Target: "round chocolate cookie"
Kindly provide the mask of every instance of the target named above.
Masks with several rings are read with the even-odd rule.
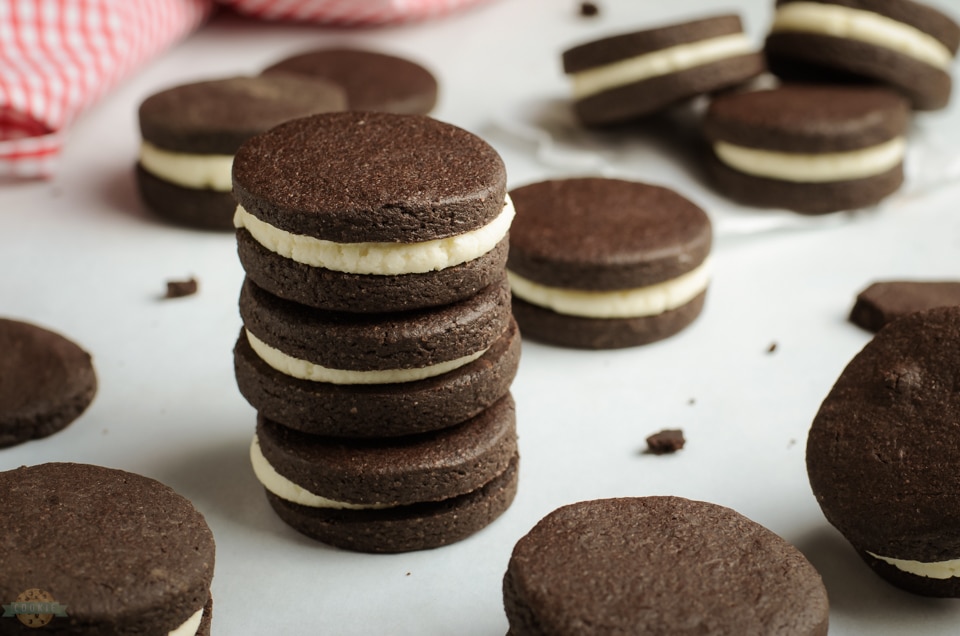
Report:
[[[343,110],[347,104],[344,90],[331,83],[294,76],[281,75],[256,77],[243,76],[203,81],[172,87],[148,97],[139,107],[139,122],[142,140],[136,175],[142,198],[148,207],[159,216],[175,223],[200,229],[233,230],[232,218],[236,203],[231,194],[231,165],[233,155],[246,139],[288,120],[316,113]]]
[[[960,435],[960,372],[956,363],[960,356],[960,307],[952,306],[912,314],[889,323],[850,361],[821,405],[809,432],[806,451],[807,470],[812,490],[828,521],[836,527],[878,574],[899,587],[922,595],[960,597],[960,473],[956,469]]]
[[[960,281],[940,281],[903,280],[899,281],[876,281],[858,294],[849,316],[849,321],[867,330],[875,332],[888,323],[898,318],[917,312],[943,306],[960,305]]]
[[[259,286],[277,296],[322,309],[366,313],[397,311],[447,304],[471,296],[500,277],[506,257],[507,235],[514,212],[506,195],[506,172],[501,159],[493,148],[474,134],[425,116],[378,113],[345,112],[319,115],[290,122],[245,142],[233,163],[234,194],[239,204],[236,219],[240,260],[249,277]]]
[[[769,530],[730,509],[718,505],[675,497],[597,499],[564,506],[547,515],[515,545],[503,582],[503,598],[511,636],[584,636],[604,634],[827,635],[829,606],[826,591],[816,570],[797,549]]]
[[[51,463],[0,472],[0,558],[3,574],[0,578],[0,593],[5,609],[20,596],[48,602],[38,618],[36,607],[21,607],[25,611],[15,619],[4,612],[0,633],[105,634],[152,634],[185,633],[209,636],[212,611],[210,588],[214,570],[215,550],[214,538],[204,519],[189,501],[158,481],[128,472],[85,464]],[[15,630],[29,615],[49,622],[34,629]]]
[[[707,156],[707,166],[717,190],[734,200],[751,206],[783,208],[806,214],[819,214],[861,208],[876,204],[902,186],[910,112],[907,102],[896,93],[880,87],[850,87],[795,84],[766,90],[723,95],[712,101],[704,117],[704,133],[711,146]]]
[[[512,320],[508,327],[480,358],[439,375],[414,381],[379,384],[338,384],[294,378],[273,368],[254,352],[245,333],[241,333],[234,351],[235,374],[240,392],[261,415],[286,426],[307,433],[327,436],[362,438],[403,436],[452,426],[473,417],[505,395],[517,373],[521,351],[521,339],[516,325]]]
[[[960,25],[944,13],[926,4],[909,0],[777,0],[773,23],[765,44],[765,51],[771,70],[787,80],[830,82],[867,81],[884,84],[903,93],[917,110],[933,110],[945,107],[949,101],[952,88],[951,69],[960,41]]]
[[[0,318],[0,378],[4,378],[0,385],[0,448],[48,436],[61,430],[74,421],[87,409],[96,394],[98,383],[90,355],[75,343],[61,335],[36,325],[11,319]]]
[[[739,85],[757,76],[765,70],[763,55],[744,34],[740,18],[735,15],[722,15],[609,37],[576,46],[564,52],[562,56],[564,71],[572,79],[575,115],[587,126],[601,126],[626,122],[646,116],[686,99]]]
[[[437,80],[430,71],[412,60],[371,50],[337,47],[310,50],[283,59],[264,70],[265,74],[283,72],[319,78],[341,86],[346,92],[349,109],[357,111],[377,111],[404,114],[429,114],[437,102],[438,87]]]
[[[517,211],[511,231],[508,270],[513,296],[513,311],[524,337],[558,345],[585,348],[617,348],[645,344],[673,335],[691,323],[700,312],[709,280],[708,257],[713,239],[710,219],[698,206],[668,188],[617,179],[577,178],[539,182],[518,188],[510,192]]]
[[[513,398],[508,394],[487,409],[462,424],[431,433],[387,440],[345,441],[307,435],[258,417],[257,431],[251,450],[251,460],[257,477],[265,487],[270,503],[281,519],[299,531],[322,542],[347,549],[366,552],[399,552],[439,547],[467,537],[490,523],[511,504],[516,490],[518,456]]]

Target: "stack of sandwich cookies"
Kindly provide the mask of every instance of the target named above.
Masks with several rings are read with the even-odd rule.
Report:
[[[776,0],[776,12],[764,47],[772,71],[785,78],[811,81],[872,82],[881,83],[900,91],[917,110],[933,110],[945,107],[949,101],[952,88],[951,67],[960,42],[960,25],[940,11],[924,3],[906,0]]]
[[[666,188],[625,180],[601,178],[577,178],[538,182],[510,191],[517,213],[511,230],[508,270],[513,296],[513,311],[524,337],[562,346],[598,349],[628,347],[646,344],[671,336],[688,326],[701,313],[710,277],[709,255],[712,242],[712,225],[703,210],[677,193]]]
[[[0,552],[3,556],[3,574],[0,578],[0,598],[4,598],[4,609],[16,609],[15,599],[45,600],[50,612],[38,615],[29,610],[15,618],[5,612],[0,625],[1,633],[110,634],[174,634],[178,636],[209,636],[212,616],[211,582],[214,574],[215,546],[213,535],[200,512],[185,498],[155,480],[124,471],[84,464],[50,463],[0,472]]]
[[[241,76],[186,84],[167,89],[148,97],[139,107],[139,122],[142,139],[136,174],[141,196],[148,208],[160,217],[175,223],[200,229],[231,230],[235,202],[231,194],[231,166],[234,153],[246,139],[290,119],[322,112],[343,110],[347,104],[343,89],[331,83],[294,76],[279,75],[256,77]]]
[[[574,112],[582,124],[589,126],[604,126],[628,122],[654,113],[683,100],[742,84],[761,74],[765,68],[763,55],[745,34],[739,16],[722,15],[642,31],[617,35],[575,46],[563,53],[564,72],[571,78]]]
[[[707,167],[717,189],[734,200],[751,206],[784,208],[807,214],[818,214],[862,208],[876,204],[902,187],[910,113],[908,102],[898,94],[885,88],[796,84],[771,89],[723,95],[711,101],[704,118],[704,133],[712,148],[707,154]]]
[[[258,428],[251,447],[251,461],[275,512],[292,527],[327,544],[360,551],[392,552],[433,548],[459,540],[489,524],[512,503],[518,474],[514,405],[509,390],[519,362],[520,342],[505,271],[507,232],[513,216],[502,162],[490,146],[465,131],[422,116],[354,112],[320,115],[287,123],[244,144],[234,160],[238,248],[247,276],[239,297],[243,327],[234,354],[238,387],[258,413]]]

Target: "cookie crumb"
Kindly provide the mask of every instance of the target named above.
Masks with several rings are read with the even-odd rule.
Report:
[[[648,447],[648,453],[658,455],[673,453],[683,448],[685,443],[685,439],[681,429],[665,429],[646,438],[646,442]]]
[[[198,290],[198,281],[192,277],[187,280],[171,280],[166,282],[166,292],[163,298],[177,298],[195,294]]]
[[[688,405],[695,405],[696,401],[697,400],[693,397],[692,397],[688,399]]]
[[[769,345],[767,349],[767,353],[771,353],[775,352],[778,346],[777,342],[775,341]]]
[[[599,15],[599,9],[598,5],[592,2],[581,2],[579,11],[581,16],[588,17],[593,17]]]

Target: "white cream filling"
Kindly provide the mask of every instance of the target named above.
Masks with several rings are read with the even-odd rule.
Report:
[[[770,31],[801,31],[860,41],[890,49],[944,70],[949,70],[953,56],[950,50],[935,38],[912,26],[870,11],[814,2],[791,2],[780,7],[775,14]]]
[[[756,176],[801,183],[820,183],[849,180],[869,177],[884,173],[903,162],[906,151],[906,138],[898,137],[882,144],[858,150],[832,153],[787,153],[743,147],[723,142],[716,142],[713,149],[721,161],[738,171]]]
[[[250,332],[245,330],[248,342],[255,353],[267,364],[281,373],[299,379],[343,385],[399,383],[416,381],[440,375],[470,363],[482,356],[486,349],[455,359],[423,367],[407,369],[391,369],[364,371],[334,369],[293,357],[265,343]]]
[[[756,52],[755,48],[744,33],[737,33],[679,45],[621,60],[608,64],[587,69],[571,74],[573,97],[580,99],[617,87],[715,62],[727,58]]]
[[[900,570],[914,575],[941,580],[960,576],[960,559],[926,563],[912,560],[897,559],[883,556],[867,551],[868,554],[893,566]]]
[[[332,500],[312,493],[279,474],[264,456],[260,448],[258,437],[254,435],[250,450],[251,463],[256,477],[266,489],[281,499],[300,505],[317,508],[352,509],[356,510],[367,509],[379,509],[391,507],[386,504],[357,504]]]
[[[633,318],[657,315],[684,305],[706,289],[709,283],[709,262],[705,261],[696,268],[676,278],[646,287],[602,292],[568,289],[545,286],[508,271],[508,275],[512,292],[519,298],[527,302],[566,315],[604,319]]]
[[[502,212],[486,225],[476,230],[452,237],[415,243],[366,242],[356,243],[340,243],[292,233],[277,228],[257,218],[238,205],[234,218],[235,228],[246,228],[257,242],[272,252],[305,265],[353,274],[396,275],[437,271],[479,258],[491,250],[506,236],[515,214],[511,199],[507,196]]]
[[[233,155],[180,153],[162,149],[146,141],[141,141],[139,160],[145,170],[164,180],[186,188],[199,189],[210,189],[221,192],[230,192],[232,188],[232,169]]]
[[[195,636],[201,624],[204,610],[202,608],[189,617],[182,625],[169,632],[168,631],[168,636]]]

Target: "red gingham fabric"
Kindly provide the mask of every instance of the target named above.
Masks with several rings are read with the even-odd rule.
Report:
[[[199,26],[212,11],[213,0],[0,0],[0,177],[45,177],[52,173],[66,127],[83,111],[138,66]]]
[[[267,20],[283,20],[306,21],[329,25],[348,26],[376,25],[433,18],[484,0],[219,0],[224,4],[230,6],[239,13]]]

